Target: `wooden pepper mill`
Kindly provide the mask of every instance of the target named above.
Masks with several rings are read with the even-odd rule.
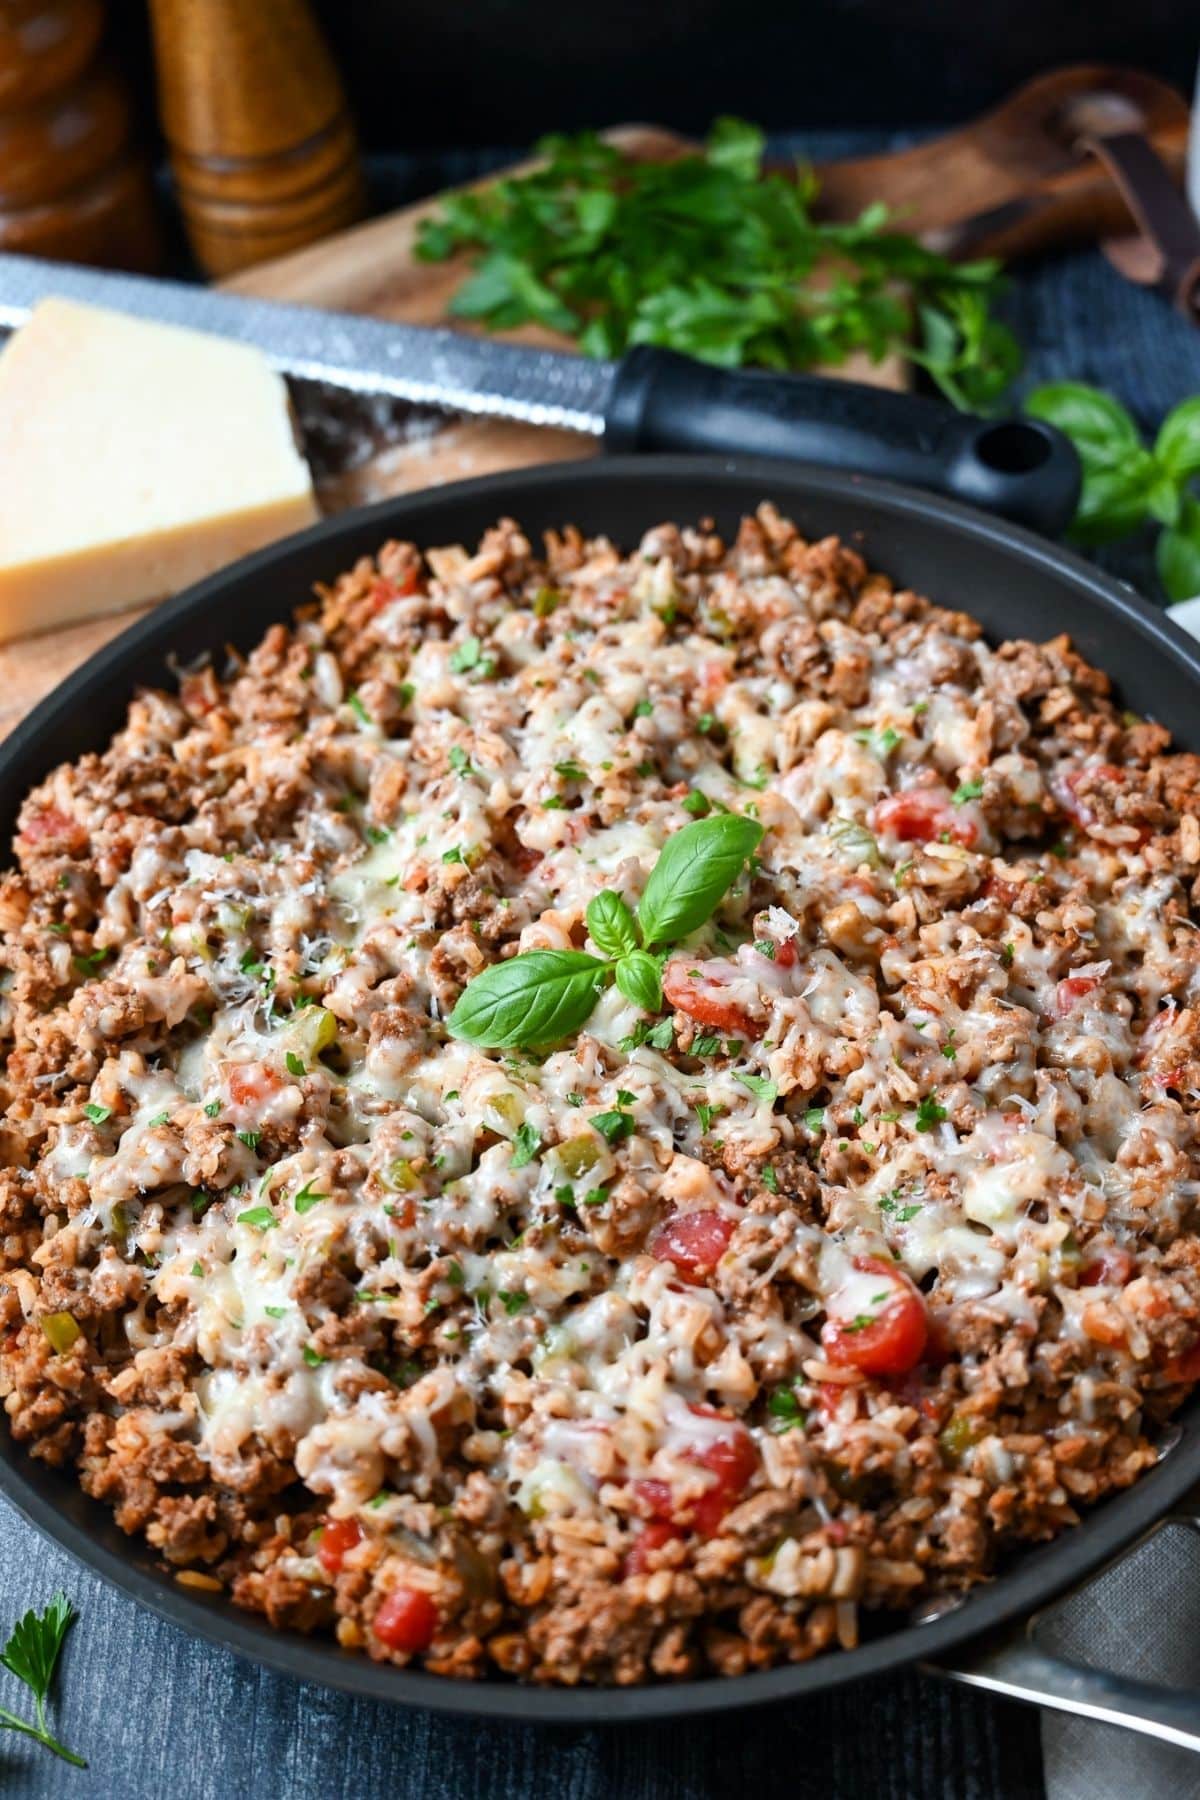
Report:
[[[189,240],[199,262],[210,276],[219,277],[303,246],[357,220],[364,208],[364,192],[355,137],[340,82],[307,0],[150,0],[156,54],[160,108]]]
[[[0,249],[56,259],[148,270],[159,266],[160,244],[149,168],[133,148],[130,108],[122,81],[100,52],[105,19],[102,0],[4,0],[0,7]]]

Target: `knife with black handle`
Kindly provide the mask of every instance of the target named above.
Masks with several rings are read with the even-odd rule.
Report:
[[[1079,459],[1065,435],[1043,422],[1016,417],[989,421],[933,400],[838,379],[716,368],[665,350],[641,345],[615,363],[472,336],[272,302],[181,283],[0,254],[0,327],[18,328],[38,301],[55,296],[222,335],[256,347],[290,381],[322,383],[349,394],[383,395],[452,412],[494,416],[599,436],[613,450],[745,453],[835,467],[932,489],[1053,536],[1065,530],[1074,514],[1080,483]]]

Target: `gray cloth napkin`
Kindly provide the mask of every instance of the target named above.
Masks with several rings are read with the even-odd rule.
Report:
[[[1174,1687],[1200,1691],[1200,1537],[1185,1524],[1168,1524],[1114,1567],[1079,1590],[1045,1616],[1036,1631],[1037,1643],[1074,1661]],[[1200,1795],[1200,1754],[1128,1730],[1046,1710],[1041,1725],[1047,1800],[1179,1800]]]

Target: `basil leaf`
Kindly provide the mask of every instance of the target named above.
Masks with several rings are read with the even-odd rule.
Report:
[[[1155,458],[1168,477],[1181,484],[1200,472],[1200,396],[1194,396],[1175,406],[1167,415],[1160,429],[1154,445]]]
[[[586,921],[591,938],[606,957],[619,957],[635,949],[638,942],[634,918],[623,898],[618,894],[604,890],[589,901],[586,911]]]
[[[659,966],[655,958],[643,950],[634,950],[625,955],[618,963],[615,971],[616,985],[624,997],[647,1012],[658,1012],[662,1005],[662,984]]]
[[[752,820],[736,814],[725,813],[692,822],[668,840],[649,878],[637,910],[645,946],[676,941],[699,929],[709,918],[761,840],[764,827]]]
[[[1032,416],[1053,424],[1071,438],[1086,466],[1115,465],[1142,446],[1136,423],[1126,409],[1109,395],[1096,388],[1081,383],[1059,382],[1039,386],[1025,399],[1025,410]]]
[[[1170,601],[1180,601],[1200,594],[1200,502],[1184,494],[1178,523],[1161,532],[1156,549],[1157,570]]]
[[[1087,547],[1130,534],[1142,525],[1150,509],[1150,498],[1159,481],[1157,465],[1148,451],[1138,448],[1129,453],[1127,461],[1118,467],[1084,467],[1083,487],[1077,513],[1070,530],[1072,540]]]
[[[446,1024],[454,1037],[488,1048],[535,1048],[556,1043],[583,1025],[593,1009],[607,965],[593,957],[577,951],[533,951],[492,966],[469,982]]]

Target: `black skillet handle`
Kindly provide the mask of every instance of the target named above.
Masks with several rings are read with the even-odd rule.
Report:
[[[1074,515],[1082,477],[1077,454],[1068,439],[1051,425],[1025,418],[990,420],[957,411],[939,401],[836,379],[718,368],[666,350],[639,345],[619,363],[605,418],[605,446],[612,450],[682,450],[763,455],[848,469],[932,489],[1052,536],[1063,533]]]

